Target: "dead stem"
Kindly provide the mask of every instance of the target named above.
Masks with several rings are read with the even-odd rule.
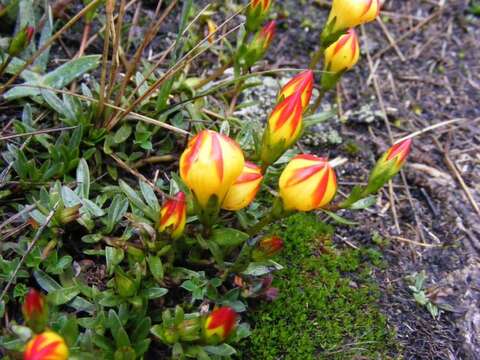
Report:
[[[97,5],[101,0],[94,0],[86,6],[71,19],[58,31],[52,36],[26,61],[24,65],[20,67],[16,74],[11,77],[0,89],[0,95],[2,95],[9,86],[13,84],[23,71],[26,69],[47,49],[67,30],[74,25],[77,21],[83,17],[83,15],[89,11]]]

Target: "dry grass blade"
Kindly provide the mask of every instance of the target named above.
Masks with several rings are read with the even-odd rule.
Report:
[[[60,202],[57,202],[46,218],[45,222],[37,231],[34,237],[23,255],[12,274],[11,274],[9,279],[2,292],[0,295],[0,302],[2,301],[16,277],[18,272],[25,261],[25,260],[30,253],[43,232],[50,222],[53,217],[58,206]]]
[[[36,208],[36,205],[29,205],[16,214],[10,217],[2,223],[0,225],[0,229],[2,229],[9,224],[13,222],[24,215],[30,212]]]
[[[9,79],[0,89],[0,95],[4,93],[7,88],[12,85],[24,70],[26,69],[47,49],[67,30],[74,25],[77,21],[83,17],[83,15],[89,11],[96,6],[101,0],[93,0],[89,5],[84,8],[79,12],[71,19],[58,31],[51,37],[46,41],[44,45],[39,48],[25,63],[18,71],[18,72]]]
[[[166,123],[157,120],[144,115],[139,114],[134,112],[129,112],[130,118],[139,120],[153,125],[158,126],[183,135],[190,135],[189,132],[182,129]],[[30,87],[40,89],[44,89],[52,91],[57,93],[70,95],[78,98],[84,100],[92,102],[98,103],[99,100],[88,96],[78,94],[74,92],[65,90],[57,89],[45,86],[35,85],[31,85],[23,84],[20,86],[26,87]],[[104,106],[108,107],[121,112],[125,112],[126,110],[122,108],[106,102],[105,101]]]
[[[130,62],[129,66],[120,86],[120,89],[118,93],[115,101],[115,105],[119,106],[122,98],[123,98],[127,85],[137,68],[137,66],[141,59],[144,50],[153,39],[155,35],[156,35],[165,19],[175,7],[178,1],[174,0],[167,8],[163,13],[161,17],[148,29],[144,39],[142,43],[138,48],[135,53],[133,58]]]
[[[243,26],[243,22],[233,28],[217,39],[212,43],[204,49],[196,54],[194,54],[197,49],[206,42],[208,41],[208,36],[198,44],[178,61],[176,65],[171,68],[160,78],[141,96],[134,101],[126,110],[118,116],[114,117],[106,126],[108,130],[111,130],[114,126],[131,112],[132,112],[134,108],[142,102],[149,98],[160,86],[173,76],[185,66],[192,61],[198,57],[216,43],[224,39],[231,33]]]
[[[48,129],[40,130],[31,132],[27,132],[19,134],[12,135],[0,137],[0,141],[8,140],[21,137],[27,136],[31,136],[43,134],[56,132],[60,132],[65,130],[69,130],[77,128],[77,126],[73,126],[69,127],[64,127],[60,128]]]

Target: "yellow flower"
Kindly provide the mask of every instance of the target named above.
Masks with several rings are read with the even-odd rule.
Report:
[[[307,154],[298,155],[291,160],[282,173],[279,180],[280,197],[282,198],[284,209],[289,210],[308,211],[324,207],[334,198],[337,188],[335,172],[331,167],[326,159]]]
[[[244,168],[240,176],[236,180],[229,190],[222,205],[223,209],[234,211],[237,211],[249,205],[255,197],[260,187],[263,178],[260,167],[250,162],[245,162]]]
[[[336,74],[351,69],[358,61],[360,53],[357,35],[353,29],[350,29],[347,33],[343,35],[334,43],[325,50],[325,71]]]
[[[334,21],[333,26],[330,30],[331,33],[341,31],[372,21],[378,16],[380,9],[380,0],[333,0],[331,11],[327,23],[329,27],[333,20]]]
[[[296,142],[301,133],[302,127],[302,113],[303,113],[301,92],[295,92],[277,105],[272,112],[268,120],[267,127],[264,133],[262,142],[261,157],[262,163],[267,166],[274,163],[282,154]]]
[[[172,238],[176,239],[181,236],[184,230],[186,222],[186,213],[187,207],[185,199],[185,194],[179,191],[173,199],[168,199],[165,204],[162,208],[160,212],[159,232],[169,231]]]
[[[229,189],[241,173],[244,166],[244,159],[243,152],[235,141],[226,136],[210,130],[204,130],[191,139],[187,147],[181,156],[180,161],[180,176],[186,184],[193,192],[199,205],[205,209],[212,195],[216,197],[219,205],[222,203]]]
[[[287,98],[295,93],[299,92],[301,93],[302,107],[305,109],[308,105],[311,98],[312,94],[314,79],[314,75],[312,70],[306,70],[293,77],[288,83],[284,85],[280,92],[279,97],[280,100]]]
[[[67,360],[69,353],[68,348],[63,338],[54,332],[50,331],[46,331],[32,338],[27,344],[24,354],[24,360]]]

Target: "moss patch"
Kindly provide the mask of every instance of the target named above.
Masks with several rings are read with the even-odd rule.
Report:
[[[280,289],[279,298],[272,303],[262,303],[255,308],[249,320],[253,328],[253,334],[243,345],[241,352],[243,359],[290,359],[294,360],[323,359],[384,358],[395,346],[394,338],[387,328],[386,320],[378,308],[379,290],[369,275],[372,267],[372,262],[378,263],[377,252],[372,260],[372,251],[350,249],[339,251],[333,248],[329,242],[333,229],[319,221],[315,216],[300,214],[287,219],[282,229],[278,228],[274,230],[283,234],[286,246],[280,262],[286,266],[273,284]]]

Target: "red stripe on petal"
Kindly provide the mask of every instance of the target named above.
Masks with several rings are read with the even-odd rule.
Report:
[[[408,139],[404,141],[394,145],[390,148],[389,153],[387,157],[387,161],[391,160],[397,156],[400,155],[399,162],[403,162],[408,155],[410,151],[410,148],[412,141],[411,139]]]
[[[324,174],[320,180],[314,193],[313,194],[313,203],[315,207],[318,207],[322,201],[326,192],[329,181],[330,173],[331,173],[330,169],[327,169]]]
[[[325,166],[324,162],[320,164],[316,164],[316,165],[309,166],[295,170],[291,178],[287,181],[286,186],[292,186],[304,181],[309,178],[313,176],[323,169]]]
[[[262,175],[258,173],[242,173],[237,179],[235,182],[235,184],[239,184],[246,183],[257,180],[260,178],[262,178]]]
[[[215,165],[220,181],[223,181],[224,171],[223,154],[221,144],[219,139],[219,135],[214,133],[213,135],[212,133],[212,138],[211,157],[215,164]]]
[[[181,172],[187,175],[191,167],[198,157],[202,146],[207,135],[207,131],[202,131],[193,138],[190,143],[187,149],[188,153],[185,158],[185,161]]]
[[[352,53],[351,56],[351,57],[352,62],[355,57],[357,51],[357,47],[358,43],[357,36],[354,30],[350,28],[349,33],[351,32],[352,39],[351,48]]]
[[[362,16],[366,14],[367,14],[371,7],[373,2],[373,0],[368,0],[368,2],[365,7],[365,9],[362,15]]]
[[[350,29],[346,34],[342,36],[338,42],[336,44],[333,53],[333,55],[336,55],[350,39],[351,37]]]
[[[327,160],[327,159],[315,156],[316,155],[308,154],[300,154],[296,156],[295,156],[294,160],[297,159],[302,159],[306,160],[319,161],[326,162]]]

